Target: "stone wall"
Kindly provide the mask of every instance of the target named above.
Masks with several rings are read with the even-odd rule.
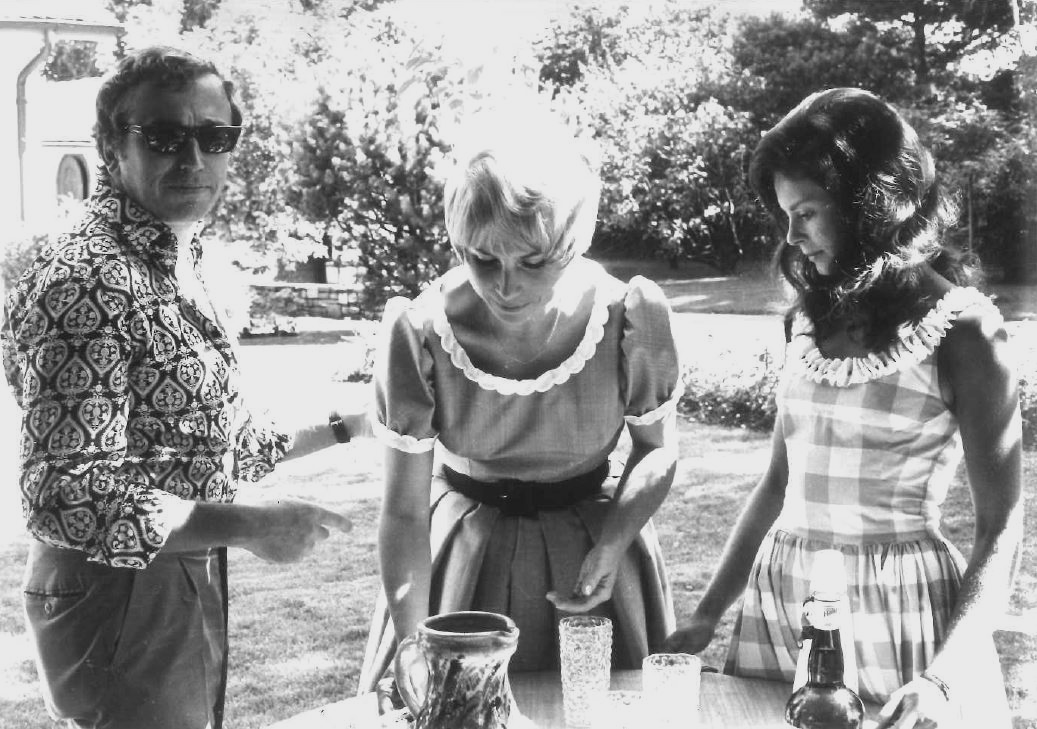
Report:
[[[363,316],[359,285],[273,282],[250,284],[253,296],[252,315],[265,314],[273,314],[285,316],[310,316],[343,319],[359,318]]]

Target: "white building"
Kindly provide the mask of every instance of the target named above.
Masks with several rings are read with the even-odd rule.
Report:
[[[105,48],[111,48],[120,31],[119,23],[104,9],[102,0],[3,0],[0,4],[0,224],[6,229],[19,222],[44,223],[54,216],[59,196],[67,193],[82,199],[92,191],[98,160],[91,134],[94,115],[94,100],[100,79],[94,78],[65,82],[49,82],[40,74],[56,44],[62,41],[97,41]]]

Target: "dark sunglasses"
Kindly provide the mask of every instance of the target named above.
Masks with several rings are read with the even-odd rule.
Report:
[[[148,124],[146,125],[124,125],[123,131],[141,135],[147,148],[156,154],[170,155],[180,153],[187,144],[189,139],[193,138],[197,140],[201,152],[208,154],[221,154],[233,151],[244,127],[228,125],[186,126],[171,124]]]

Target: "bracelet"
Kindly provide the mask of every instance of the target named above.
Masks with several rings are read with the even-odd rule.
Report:
[[[332,412],[329,416],[329,426],[333,433],[335,438],[338,443],[347,443],[352,439],[349,431],[341,417],[337,412]]]
[[[937,676],[928,671],[923,671],[920,675],[920,677],[928,681],[937,687],[943,695],[946,701],[950,702],[951,698],[950,688],[947,683]]]

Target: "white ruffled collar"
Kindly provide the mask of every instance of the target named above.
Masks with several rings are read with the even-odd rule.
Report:
[[[840,388],[876,380],[920,362],[933,353],[961,312],[973,305],[995,308],[989,298],[973,287],[955,287],[943,295],[932,309],[916,324],[903,324],[898,331],[897,339],[887,350],[862,357],[828,358],[822,354],[812,336],[809,322],[803,313],[797,313],[793,328],[793,337],[787,364],[793,373],[819,384],[826,383]]]
[[[532,379],[512,379],[485,372],[474,365],[458,340],[446,315],[443,296],[436,297],[436,306],[432,318],[432,325],[452,363],[468,379],[484,389],[507,395],[525,396],[537,392],[545,392],[566,381],[583,370],[587,362],[593,358],[598,344],[604,336],[604,329],[609,317],[608,302],[603,286],[598,283],[595,288],[592,310],[583,337],[572,354],[557,366]]]

